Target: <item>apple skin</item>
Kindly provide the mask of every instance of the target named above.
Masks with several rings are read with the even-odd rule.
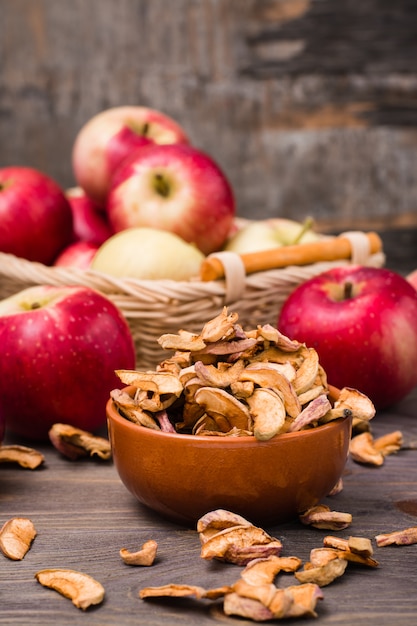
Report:
[[[75,267],[81,269],[89,269],[97,252],[100,247],[98,244],[85,241],[77,241],[66,247],[58,256],[53,265],[59,267]]]
[[[417,269],[415,269],[406,276],[406,280],[417,290]]]
[[[378,409],[388,407],[406,396],[417,384],[417,292],[402,276],[388,269],[356,266],[339,266],[308,280],[296,288],[285,301],[278,318],[277,327],[286,335],[316,349],[330,384],[340,388],[346,386],[355,388],[367,395]],[[344,290],[352,284],[352,297],[344,299]]]
[[[244,225],[230,236],[223,249],[240,254],[250,253],[265,250],[272,249],[278,247],[316,241],[320,239],[320,235],[304,225],[303,223],[284,218],[271,218],[269,219],[252,221]]]
[[[102,111],[91,118],[80,130],[76,136],[72,151],[72,165],[75,178],[79,186],[83,188],[88,196],[101,205],[105,202],[111,178],[115,170],[126,157],[135,150],[152,143],[164,144],[171,143],[188,143],[188,137],[180,125],[170,117],[155,109],[139,106],[119,106]]]
[[[235,201],[233,191],[225,175],[215,161],[205,153],[190,145],[182,144],[160,145],[155,144],[137,151],[125,160],[115,173],[109,193],[106,207],[110,222],[115,232],[134,227],[144,226],[169,231],[176,234],[189,243],[193,243],[205,254],[220,250],[229,235],[235,215]]]
[[[4,438],[5,432],[5,417],[2,411],[0,411],[0,447],[2,443]]]
[[[0,250],[29,260],[38,262],[48,265],[52,264],[57,255],[72,239],[73,220],[71,208],[63,190],[55,181],[45,174],[33,168],[17,166],[0,168]]]
[[[117,307],[107,298],[93,289],[75,286],[36,286],[24,290],[0,302],[0,340],[2,347],[2,358],[0,362],[0,414],[6,419],[6,431],[25,438],[35,440],[47,440],[50,427],[57,422],[66,423],[93,432],[106,425],[105,406],[111,390],[121,386],[114,369],[132,369],[135,365],[135,350],[131,332],[125,319]]]
[[[171,232],[145,227],[135,227],[121,231],[110,238],[99,248],[91,264],[91,269],[114,276],[123,278],[130,277],[142,280],[181,280],[185,281],[198,277],[200,268],[205,256],[197,247],[184,241],[182,238]]]
[[[105,211],[86,195],[85,191],[79,187],[73,187],[66,190],[65,194],[71,207],[73,218],[73,223],[74,241],[84,241],[100,245],[114,233],[109,224]]]

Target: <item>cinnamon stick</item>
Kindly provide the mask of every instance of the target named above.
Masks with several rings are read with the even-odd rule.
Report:
[[[352,246],[348,237],[338,236],[313,242],[289,246],[283,246],[268,250],[240,255],[244,265],[246,274],[291,266],[298,266],[307,265],[318,262],[325,262],[350,259],[352,255]],[[207,257],[202,263],[200,270],[200,277],[202,281],[209,281],[224,278],[224,269],[220,260],[215,257]],[[370,246],[370,253],[374,254],[382,250],[382,241],[378,234],[370,231],[367,235]]]

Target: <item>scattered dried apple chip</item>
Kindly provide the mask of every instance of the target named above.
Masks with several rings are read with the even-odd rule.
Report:
[[[225,596],[223,607],[225,615],[242,617],[248,619],[258,622],[272,620],[274,616],[271,610],[260,602],[249,598],[243,597],[236,593],[230,593]]]
[[[376,450],[381,452],[384,457],[393,454],[397,453],[401,448],[403,444],[403,436],[401,431],[397,430],[386,434],[375,439],[374,438],[373,445]]]
[[[251,523],[242,516],[230,511],[223,509],[216,509],[211,511],[210,511],[198,519],[196,528],[200,538],[201,543],[203,543],[214,534],[222,530],[236,526],[251,526]]]
[[[53,589],[62,595],[70,599],[76,607],[85,610],[90,606],[99,604],[104,600],[105,591],[102,585],[97,581],[87,574],[70,569],[44,569],[36,572],[35,577],[39,583],[43,586]]]
[[[417,526],[407,528],[387,533],[378,534],[375,538],[378,547],[382,547],[390,545],[394,545],[403,546],[415,544],[417,543]]]
[[[381,466],[384,462],[386,456],[396,453],[400,450],[403,444],[403,436],[401,431],[394,431],[378,438],[374,439],[370,429],[352,437],[349,446],[349,451],[352,458],[355,462],[370,465]]]
[[[177,597],[181,598],[188,597],[193,597],[200,599],[216,600],[223,597],[232,591],[231,586],[223,586],[218,588],[208,589],[196,585],[178,584],[172,583],[166,585],[142,588],[139,592],[139,597],[143,599],[163,597]]]
[[[343,575],[347,566],[347,561],[341,558],[333,558],[322,564],[323,565],[315,566],[311,566],[311,564],[305,564],[304,569],[295,573],[296,579],[301,583],[312,583],[316,584],[320,587],[326,586],[333,582],[337,578]]]
[[[324,597],[318,585],[309,583],[277,589],[274,585],[268,585],[263,588],[242,584],[241,581],[233,587],[237,589],[232,593],[226,595],[224,601],[224,611],[226,615],[234,615],[248,618],[257,621],[266,621],[272,619],[281,619],[297,617],[318,617],[315,608],[318,600]]]
[[[381,451],[375,449],[371,432],[366,431],[351,438],[349,445],[349,452],[352,460],[358,463],[380,466],[384,463],[384,457]]]
[[[318,616],[315,610],[318,600],[322,600],[324,598],[322,591],[318,585],[313,583],[305,583],[298,585],[290,586],[286,588],[287,593],[291,594],[293,602],[286,616],[287,617],[316,617]]]
[[[34,449],[29,447],[18,445],[0,445],[0,463],[15,463],[26,469],[35,469],[44,463],[45,458],[41,453]]]
[[[371,542],[368,538],[360,537],[350,537],[346,539],[329,535],[324,538],[323,543],[325,547],[324,549],[334,549],[338,557],[343,559],[370,567],[378,567],[379,563],[372,557],[373,553],[373,550]]]
[[[215,559],[241,565],[247,565],[252,559],[281,554],[282,544],[278,539],[272,537],[262,529],[253,525],[243,517],[223,509],[218,509],[205,515],[198,520],[197,527],[200,536],[201,548],[200,557],[207,560]]]
[[[5,556],[13,560],[22,560],[30,548],[33,541],[37,534],[37,532],[32,521],[28,518],[16,517],[6,521],[0,531],[0,548]]]
[[[300,521],[304,524],[320,529],[324,529],[339,530],[347,528],[352,523],[352,515],[348,513],[333,511],[326,505],[315,505],[299,516]]]
[[[54,447],[63,455],[72,460],[87,456],[96,456],[103,460],[109,460],[111,457],[111,449],[110,442],[105,438],[96,436],[91,433],[68,424],[55,423],[49,431],[49,438]]]
[[[348,549],[352,552],[360,555],[365,557],[369,557],[373,555],[373,548],[370,539],[363,537],[350,536],[348,539]]]
[[[120,549],[120,555],[124,563],[128,565],[137,566],[149,566],[153,565],[156,557],[158,545],[156,541],[152,540],[148,540],[142,545],[141,549],[135,552],[132,552],[125,548]]]
[[[282,544],[280,540],[273,538],[262,529],[252,525],[250,526],[236,526],[220,531],[213,535],[202,544],[200,556],[206,560],[210,560],[215,559],[239,565],[245,565],[254,558],[269,556],[273,554],[280,555],[282,548]]]
[[[314,567],[320,567],[326,564],[330,561],[338,558],[338,549],[331,547],[322,547],[318,548],[313,548],[310,552],[310,557],[309,566]]]
[[[284,557],[272,555],[266,558],[260,558],[254,559],[247,564],[240,577],[246,582],[255,585],[269,584],[274,582],[275,578],[280,571],[290,572],[294,572],[301,566],[302,562],[299,558],[294,556],[290,557]]]

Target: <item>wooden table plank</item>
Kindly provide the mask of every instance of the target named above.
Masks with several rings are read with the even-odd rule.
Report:
[[[0,467],[0,523],[16,515],[31,517],[39,533],[23,562],[13,562],[1,555],[0,580],[0,624],[15,625],[81,624],[127,626],[144,622],[149,626],[226,623],[235,624],[249,622],[223,616],[220,602],[213,603],[188,600],[174,601],[143,601],[138,598],[139,589],[148,585],[159,585],[173,582],[213,587],[233,582],[239,577],[240,568],[232,565],[204,562],[199,555],[200,545],[196,530],[175,525],[157,516],[137,503],[122,485],[112,464],[87,460],[69,462],[48,446],[39,446],[46,458],[45,468],[32,471],[4,465]],[[417,612],[417,571],[415,564],[417,550],[416,546],[375,548],[375,557],[381,564],[377,570],[350,565],[342,578],[323,589],[325,598],[318,606],[320,624],[402,626],[414,624]],[[405,450],[388,458],[380,468],[367,467],[348,461],[342,493],[325,500],[335,510],[350,512],[354,516],[351,528],[337,532],[340,536],[359,535],[373,539],[377,534],[417,524],[417,450]],[[88,617],[57,593],[41,586],[34,578],[35,571],[49,567],[68,567],[84,571],[98,579],[106,588],[106,598],[101,606],[88,610]],[[407,439],[417,440],[417,390],[392,410],[379,413],[372,424],[375,437],[398,428]],[[282,540],[284,555],[296,555],[307,561],[311,548],[320,546],[324,535],[333,533],[304,527],[297,521],[265,529]],[[157,562],[150,568],[128,567],[119,558],[119,548],[137,549],[150,537],[159,543]],[[293,584],[292,575],[284,574],[278,580],[279,585]],[[293,620],[293,624],[305,624],[305,620]]]

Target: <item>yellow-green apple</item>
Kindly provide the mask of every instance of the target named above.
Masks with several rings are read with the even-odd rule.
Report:
[[[52,264],[58,253],[71,242],[72,236],[73,221],[71,208],[63,190],[54,180],[47,175],[33,168],[18,166],[0,168],[0,251],[33,261],[40,262],[48,265]]]
[[[73,187],[66,190],[65,194],[71,207],[73,215],[73,224],[74,240],[89,242],[100,245],[102,243],[113,234],[113,232],[108,222],[106,212],[87,196],[84,190],[80,187]]]
[[[250,221],[243,226],[230,236],[224,247],[225,250],[231,251],[241,254],[266,250],[282,246],[293,245],[315,241],[319,239],[320,235],[313,230],[313,221],[308,218],[302,223],[297,221],[284,218],[270,218],[270,219]]]
[[[86,269],[90,268],[93,259],[100,246],[99,244],[86,241],[76,241],[65,248],[57,257],[53,265],[61,267],[75,267],[81,269]]]
[[[91,264],[91,269],[119,277],[131,277],[141,279],[161,279],[186,280],[198,276],[201,264],[205,257],[201,251],[195,246],[186,242],[178,236],[171,232],[145,227],[134,227],[117,233],[107,240],[99,249],[95,255]]]
[[[292,292],[284,303],[278,318],[278,327],[281,332],[317,350],[322,365],[326,372],[329,383],[337,387],[354,387],[369,396],[377,408],[384,408],[398,401],[410,392],[417,383],[417,292],[401,275],[388,269],[353,265],[333,268],[302,283]]]
[[[137,151],[124,161],[115,173],[109,193],[106,207],[111,225],[116,232],[132,227],[145,226],[173,232],[189,243],[193,243],[205,254],[219,250],[223,245],[230,231],[235,213],[235,203],[233,191],[225,174],[218,165],[209,155],[190,145],[182,144],[159,145],[155,144]]]
[[[121,161],[133,151],[151,143],[166,144],[181,142],[188,143],[188,138],[185,132],[177,122],[166,114],[151,108],[140,106],[120,106],[101,111],[86,122],[79,131],[75,139],[72,152],[72,162],[74,175],[77,182],[86,192],[93,199],[99,204],[104,204],[112,174]]]
[[[61,422],[94,432],[106,425],[105,406],[111,390],[120,384],[115,374],[115,368],[135,368],[135,349],[130,329],[120,310],[105,296],[90,288],[74,286],[36,286],[24,290],[0,301],[0,341],[2,348],[2,357],[0,361],[0,413],[6,419],[6,431],[25,438],[47,440],[50,427],[55,423]]]

